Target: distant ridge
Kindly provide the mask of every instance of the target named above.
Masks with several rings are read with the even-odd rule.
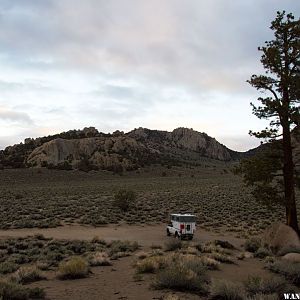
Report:
[[[43,167],[63,169],[99,169],[115,171],[130,170],[136,169],[153,163],[186,164],[198,164],[205,159],[212,159],[222,161],[234,161],[246,156],[247,152],[244,153],[231,150],[206,134],[190,129],[181,127],[173,130],[172,132],[146,129],[141,127],[126,133],[120,131],[116,131],[111,134],[107,134],[100,132],[94,127],[89,127],[82,130],[73,130],[50,136],[33,139],[28,138],[22,143],[11,146],[0,152],[0,164],[5,168],[36,167]]]

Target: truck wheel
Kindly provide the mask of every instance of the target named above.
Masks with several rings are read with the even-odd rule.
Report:
[[[176,230],[175,234],[175,238],[179,238],[178,232]]]
[[[171,234],[168,228],[167,230],[167,236],[170,236]]]
[[[190,235],[189,240],[192,240],[193,238],[193,236],[191,236]]]

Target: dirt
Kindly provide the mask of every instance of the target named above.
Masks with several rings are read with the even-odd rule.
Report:
[[[116,299],[162,299],[165,294],[175,294],[182,299],[192,300],[201,298],[193,294],[179,293],[164,290],[162,291],[151,289],[151,276],[143,276],[143,281],[134,281],[134,268],[131,266],[136,258],[133,256],[129,256],[113,262],[113,266],[100,267],[92,268],[92,273],[88,278],[62,281],[55,278],[55,274],[50,275],[49,280],[34,283],[30,285],[44,288],[47,295],[47,299],[56,300],[95,300],[101,299],[105,300]],[[142,246],[142,250],[149,249],[151,245],[162,245],[167,241],[175,237],[167,237],[165,233],[165,225],[139,226],[121,225],[123,226],[90,227],[77,225],[79,226],[68,226],[46,229],[20,229],[4,230],[0,231],[0,238],[13,237],[19,237],[37,234],[38,233],[48,237],[60,239],[84,239],[89,240],[96,236],[104,239],[108,241],[113,240],[125,240],[136,241]],[[249,275],[257,275],[263,277],[271,276],[269,272],[263,269],[263,262],[253,258],[248,258],[233,264],[222,264],[219,271],[210,271],[211,278],[226,279],[233,281],[241,281],[246,280]],[[228,241],[238,248],[242,249],[243,240],[235,237],[229,233],[216,233],[198,228],[193,241],[203,243],[210,240],[219,239]]]
[[[47,228],[43,229],[35,228],[0,230],[0,238],[13,237],[20,237],[37,234],[42,234],[46,237],[50,237],[60,239],[72,239],[89,240],[97,236],[98,237],[108,241],[113,240],[122,240],[137,241],[140,245],[148,247],[154,244],[157,245],[162,245],[171,238],[166,236],[166,231],[164,223],[159,225],[147,225],[143,226],[133,225],[110,225],[103,227],[92,227],[79,225],[65,226],[53,228]],[[195,242],[204,242],[216,239],[225,239],[239,248],[244,241],[235,237],[229,233],[216,233],[199,228],[198,228],[193,240]]]
[[[139,281],[134,281],[134,268],[131,267],[133,261],[133,257],[126,257],[114,262],[113,266],[99,267],[93,268],[92,273],[88,278],[73,280],[62,281],[57,279],[34,283],[32,286],[36,286],[45,288],[48,298],[54,300],[65,300],[70,299],[75,300],[100,300],[129,299],[138,300],[142,298],[145,299],[161,299],[165,295],[171,293],[170,291],[162,291],[151,289],[151,280],[148,280],[147,276],[144,276],[145,280]],[[199,299],[198,296],[190,294],[177,293],[181,299],[186,299],[190,300]]]

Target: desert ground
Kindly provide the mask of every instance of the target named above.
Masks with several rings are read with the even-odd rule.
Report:
[[[202,166],[189,167],[154,166],[122,174],[114,174],[110,172],[93,172],[65,171],[38,169],[0,170],[0,259],[1,280],[13,282],[28,290],[23,298],[10,298],[15,299],[45,298],[50,299],[228,299],[276,299],[283,290],[298,291],[300,273],[298,264],[292,265],[290,273],[279,269],[280,259],[263,246],[259,238],[271,223],[284,220],[284,211],[281,206],[268,207],[254,200],[249,189],[243,186],[241,179],[231,173],[232,164],[204,162]],[[167,237],[165,227],[170,212],[191,212],[197,216],[197,230],[193,241],[180,241],[172,237]],[[121,188],[132,190],[137,194],[137,200],[125,213],[113,205],[113,194]],[[74,257],[79,257],[87,263],[86,272],[75,278],[62,275],[63,264]],[[176,275],[177,271],[182,282],[187,275],[188,282],[195,280],[194,285],[188,287],[167,285],[163,276]],[[236,295],[228,298],[219,298],[224,289]],[[30,288],[33,292],[28,294]]]

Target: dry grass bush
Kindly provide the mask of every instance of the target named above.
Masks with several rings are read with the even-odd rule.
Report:
[[[254,276],[250,276],[244,284],[246,290],[249,296],[252,297],[256,295],[256,294],[260,294],[267,295],[276,294],[280,297],[284,292],[289,292],[291,287],[290,286],[284,279],[278,278],[273,278],[263,279],[260,277]]]
[[[108,243],[109,251],[109,256],[120,255],[120,253],[126,254],[126,255],[135,251],[139,249],[140,245],[136,242],[124,241],[112,241],[109,245]]]
[[[150,248],[154,250],[157,249],[162,249],[162,246],[160,245],[152,244]]]
[[[210,270],[219,270],[220,262],[212,258],[204,256],[202,256],[201,258],[200,256],[201,263]]]
[[[91,239],[91,243],[93,243],[105,245],[107,244],[105,240],[98,237],[99,236],[95,236]]]
[[[256,237],[252,237],[252,238],[246,240],[245,244],[244,246],[246,251],[253,252],[253,253],[257,251],[261,246],[261,241],[260,239]]]
[[[239,253],[238,254],[236,257],[238,260],[244,260],[245,258],[245,253],[243,252]]]
[[[210,289],[210,299],[215,300],[245,300],[246,298],[246,294],[244,288],[242,284],[228,281],[224,280],[213,280]]]
[[[183,243],[180,240],[176,239],[171,239],[165,243],[165,245],[164,250],[167,251],[174,251],[182,248],[183,247]]]
[[[287,247],[283,247],[277,254],[277,255],[282,256],[286,255],[284,254],[293,253],[300,253],[300,247],[292,246],[285,246]]]
[[[88,263],[81,257],[74,257],[67,261],[63,262],[59,265],[58,278],[61,279],[74,279],[87,277],[87,276],[89,272]]]
[[[90,256],[89,261],[90,266],[111,266],[112,264],[108,255],[106,252],[97,252]]]
[[[187,247],[187,248],[182,251],[182,252],[187,254],[196,255],[198,254],[198,250],[194,247]]]
[[[257,294],[251,297],[248,297],[247,300],[279,300],[279,299],[277,294],[268,294],[270,295],[262,294]]]
[[[213,242],[209,242],[202,246],[201,251],[203,253],[218,253],[226,255],[231,254],[231,251],[228,249],[222,248],[221,246],[217,245],[216,246]]]
[[[214,244],[217,246],[221,246],[219,247],[226,249],[234,250],[235,248],[230,242],[221,240],[214,240],[213,243]]]
[[[128,211],[131,206],[133,206],[136,199],[136,194],[134,191],[125,189],[121,189],[123,190],[120,190],[114,194],[114,203],[113,201],[114,206],[125,212]]]
[[[222,263],[233,264],[235,263],[232,257],[229,256],[224,254],[218,253],[212,253],[208,254],[209,255],[207,256],[211,258]]]
[[[284,276],[289,282],[298,286],[300,285],[300,263],[294,262],[284,261],[278,260],[272,263],[268,263],[266,266],[269,270],[275,273],[277,273]]]
[[[165,288],[178,290],[183,291],[199,291],[203,292],[206,291],[206,281],[201,280],[195,272],[187,268],[180,264],[174,264],[161,271],[157,276],[155,284],[155,288]]]
[[[11,273],[17,270],[22,265],[27,264],[36,265],[39,269],[46,270],[55,268],[58,266],[59,262],[71,256],[78,255],[83,255],[87,253],[91,253],[104,251],[108,248],[101,241],[92,243],[88,241],[68,240],[45,239],[41,236],[33,236],[35,237],[14,238],[4,239],[0,241],[0,249],[1,253],[0,258],[0,273]]]
[[[138,259],[143,259],[147,258],[150,254],[147,252],[144,251],[137,253],[136,256]]]
[[[164,295],[162,299],[163,300],[180,300],[179,296],[178,296],[174,294],[166,294],[168,295]]]
[[[269,257],[267,256],[272,256],[272,252],[268,249],[264,247],[261,247],[257,249],[254,254],[254,257],[263,259],[264,258]]]
[[[0,299],[5,300],[19,300],[40,299],[44,299],[45,297],[45,293],[43,289],[39,288],[27,288],[25,287],[20,284],[14,282],[1,280],[0,283]]]
[[[11,300],[27,300],[29,297],[28,290],[21,285],[16,283],[5,281],[0,281],[0,299],[6,300],[10,299]]]
[[[22,267],[11,276],[12,280],[18,283],[23,284],[27,284],[33,282],[42,280],[46,279],[45,275],[41,273],[41,271],[35,266],[25,266],[27,267]]]
[[[151,257],[148,257],[142,260],[143,261],[138,261],[136,264],[136,269],[137,273],[154,273],[163,268],[166,266],[167,262],[166,258],[161,256],[155,256]]]
[[[0,263],[0,274],[7,274],[15,272],[18,268],[19,266],[16,264],[12,262],[8,261],[3,261],[5,262]]]
[[[180,255],[175,255],[169,260],[167,265],[161,270],[157,274],[156,279],[154,285],[155,288],[166,288],[183,291],[192,291],[206,294],[208,289],[208,284],[209,280],[207,274],[207,270],[200,260],[195,258],[187,257]]]

